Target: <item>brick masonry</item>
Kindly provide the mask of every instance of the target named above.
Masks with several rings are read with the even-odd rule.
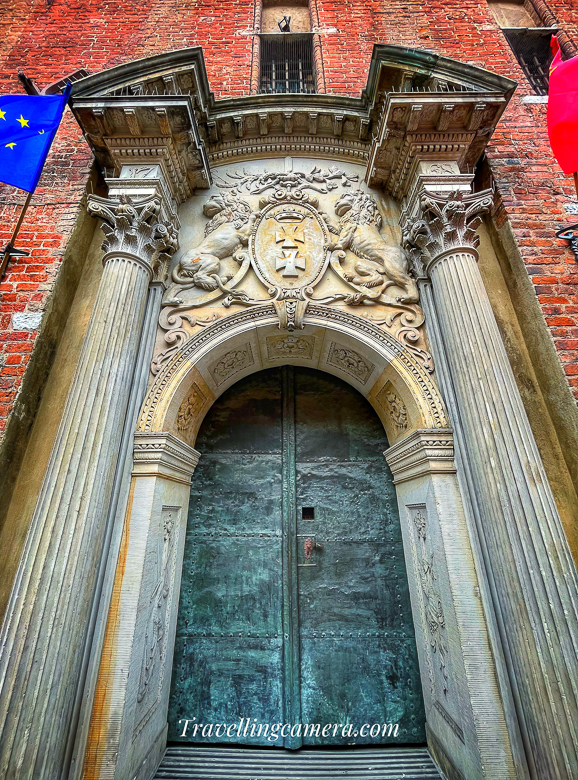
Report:
[[[577,202],[571,179],[562,174],[550,152],[546,129],[546,105],[523,103],[524,96],[533,95],[485,0],[314,0],[314,23],[318,18],[327,92],[358,96],[366,82],[373,44],[379,42],[422,48],[483,67],[517,80],[520,84],[487,152],[500,200],[495,219],[498,227],[509,219],[567,378],[578,400],[578,268],[566,243],[553,238],[557,228],[576,219],[565,212],[564,205]],[[117,0],[113,3],[95,3],[91,0],[0,0],[0,94],[22,93],[16,74],[19,67],[43,86],[80,67],[94,73],[126,61],[199,44],[203,48],[210,84],[217,98],[249,94],[255,0]],[[13,317],[17,314],[39,314],[46,309],[86,188],[92,157],[71,114],[67,111],[17,244],[30,252],[30,257],[12,261],[0,287],[0,432],[4,430],[38,335],[37,317]],[[0,184],[0,243],[7,243],[24,194]],[[549,6],[573,41],[578,42],[578,5],[572,0],[548,0]]]

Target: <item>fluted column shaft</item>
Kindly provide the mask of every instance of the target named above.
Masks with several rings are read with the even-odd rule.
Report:
[[[60,780],[83,658],[83,653],[111,495],[146,303],[149,284],[162,252],[177,246],[174,230],[158,221],[159,203],[153,200],[137,205],[94,198],[88,209],[107,222],[103,276],[31,524],[2,632],[0,664],[0,777]]]
[[[445,366],[442,383],[451,383],[446,390],[452,421],[463,447],[462,457],[467,460],[484,557],[492,583],[496,609],[532,776],[540,780],[570,780],[578,775],[578,583],[575,567],[553,497],[478,267],[474,229],[488,192],[480,196],[455,194],[448,196],[422,195],[422,216],[406,230],[406,245],[419,251],[432,285],[437,330]]]

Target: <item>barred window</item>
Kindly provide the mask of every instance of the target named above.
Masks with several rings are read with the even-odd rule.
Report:
[[[540,95],[548,95],[549,68],[552,58],[550,47],[551,36],[556,33],[558,29],[543,26],[543,21],[539,16],[530,0],[489,0],[489,7],[516,57],[525,75],[534,91]]]
[[[313,64],[313,36],[309,33],[294,34],[289,32],[279,34],[260,34],[260,93],[315,93],[315,76]]]
[[[539,95],[548,95],[549,69],[552,58],[550,43],[552,35],[557,31],[549,28],[503,28],[503,32],[527,78],[534,91]]]

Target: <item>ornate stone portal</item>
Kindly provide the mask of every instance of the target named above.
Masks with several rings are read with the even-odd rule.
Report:
[[[165,54],[90,77],[74,84],[73,109],[103,169],[108,170],[109,200],[93,199],[90,208],[106,222],[105,271],[62,424],[35,513],[2,637],[1,769],[7,777],[151,779],[166,743],[166,718],[189,484],[199,454],[193,448],[198,427],[214,399],[245,374],[283,363],[307,365],[339,375],[367,397],[381,417],[391,445],[386,455],[396,481],[431,750],[450,780],[568,780],[575,775],[578,713],[572,670],[576,668],[576,574],[556,509],[476,264],[474,220],[491,201],[491,194],[471,195],[471,173],[513,91],[513,83],[483,71],[422,52],[378,46],[362,99],[295,95],[295,104],[247,98],[221,106],[210,95],[199,50]],[[180,253],[169,263],[179,226]],[[436,376],[427,340],[436,355]]]

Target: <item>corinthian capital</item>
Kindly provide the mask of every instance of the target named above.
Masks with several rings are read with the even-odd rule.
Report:
[[[448,252],[463,249],[469,250],[476,249],[479,244],[479,237],[475,231],[482,221],[482,216],[493,204],[493,191],[488,189],[478,193],[469,193],[461,191],[455,191],[448,193],[433,193],[423,190],[420,194],[420,216],[408,218],[402,228],[402,236],[403,246],[411,257],[414,268],[421,262],[426,270],[436,258]]]
[[[127,194],[114,199],[107,199],[92,195],[88,198],[88,210],[90,214],[103,220],[102,229],[105,235],[102,247],[107,255],[118,253],[132,255],[148,267],[155,279],[163,280],[172,254],[178,247],[178,232],[173,222],[161,220],[161,200],[156,196],[134,202]]]

